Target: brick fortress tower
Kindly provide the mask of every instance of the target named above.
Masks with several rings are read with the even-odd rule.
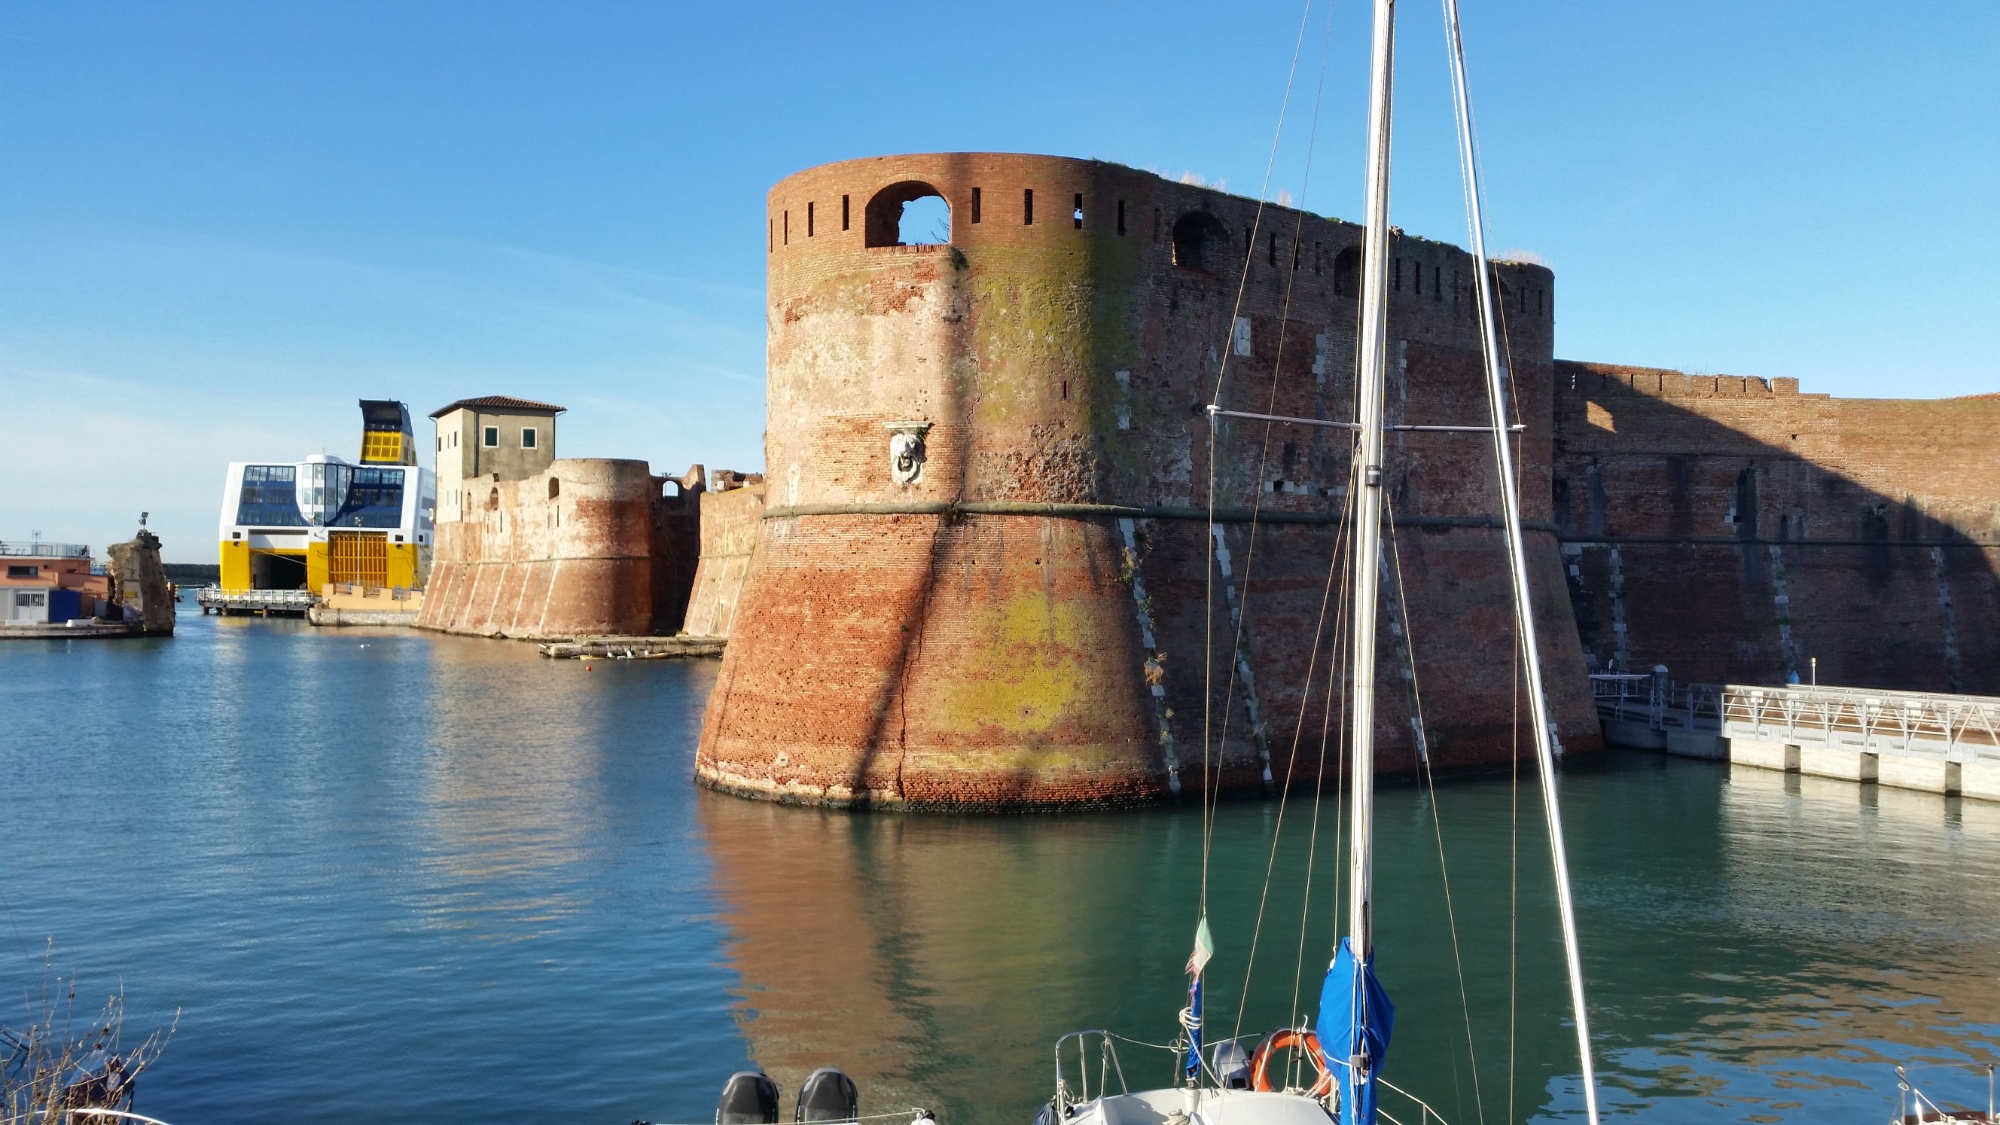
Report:
[[[1206,749],[1224,792],[1253,795],[1284,783],[1296,748],[1295,785],[1313,782],[1324,728],[1341,730],[1325,706],[1339,637],[1338,592],[1319,629],[1330,561],[1340,546],[1352,441],[1347,431],[1224,418],[1213,430],[1215,525],[1208,522],[1212,425],[1205,412],[1224,362],[1223,409],[1351,420],[1360,228],[1097,161],[978,153],[870,158],[820,166],[785,179],[769,193],[767,504],[758,553],[706,716],[696,769],[703,784],[748,796],[819,803],[951,808],[1115,804],[1198,792]],[[1398,602],[1383,617],[1378,770],[1407,773],[1419,764],[1412,705],[1421,691],[1424,747],[1439,769],[1501,763],[1533,746],[1512,691],[1511,604],[1488,436],[1398,432],[1388,442]],[[1568,751],[1596,749],[1599,735],[1550,523],[1553,274],[1538,265],[1499,265],[1521,436],[1524,513],[1555,719]],[[1469,255],[1446,244],[1400,235],[1393,242],[1388,419],[1393,423],[1482,425],[1486,418]],[[931,195],[950,205],[947,241],[899,245],[903,205]]]

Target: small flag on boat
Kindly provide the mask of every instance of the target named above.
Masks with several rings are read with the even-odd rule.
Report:
[[[1187,964],[1186,971],[1190,976],[1199,976],[1213,955],[1214,946],[1208,923],[1204,914],[1200,920],[1198,925],[1192,954]]]

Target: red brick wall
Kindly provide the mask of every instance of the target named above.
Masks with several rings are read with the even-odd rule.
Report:
[[[1617,658],[1621,616],[1627,667],[1643,670],[1664,663],[1676,679],[1782,684],[1793,669],[1806,679],[1815,656],[1823,684],[2000,694],[2000,597],[1994,544],[2000,532],[2000,457],[1990,437],[2000,425],[2000,399],[1846,400],[1799,392],[1797,382],[1566,362],[1557,364],[1555,493],[1580,631],[1593,663],[1605,667]]]
[[[760,535],[765,502],[765,485],[761,479],[746,486],[704,493],[700,498],[700,558],[685,623],[685,630],[692,635],[727,637],[749,572]]]
[[[524,639],[568,638],[589,634],[649,635],[677,630],[691,575],[676,582],[671,553],[692,556],[698,516],[694,497],[662,497],[663,478],[653,477],[644,461],[562,458],[546,472],[520,481],[468,482],[470,520],[440,522],[419,628]]]
[[[1350,467],[1346,431],[1225,420],[1215,428],[1215,489],[1236,595],[1247,608],[1246,663],[1257,687],[1233,680],[1227,589],[1207,585],[1216,546],[1208,531],[1210,425],[1202,411],[1220,379],[1225,409],[1351,419],[1355,299],[1335,292],[1337,254],[1360,243],[1360,228],[1102,163],[988,153],[855,160],[800,172],[770,193],[768,492],[762,539],[704,727],[697,772],[709,785],[784,799],[959,805],[1119,802],[1164,796],[1173,762],[1190,790],[1200,774],[1205,727],[1227,790],[1263,791],[1266,765],[1282,780],[1298,730],[1302,769],[1315,764],[1335,623],[1315,635]],[[1508,728],[1511,694],[1505,563],[1496,530],[1490,443],[1478,436],[1401,434],[1392,438],[1388,471],[1432,754],[1445,767],[1501,762],[1527,741]],[[1438,242],[1394,240],[1390,420],[1482,424],[1485,412],[1466,254]],[[1553,275],[1537,265],[1503,265],[1529,520],[1547,521]],[[1571,749],[1599,744],[1551,533],[1545,522],[1531,541],[1558,721]],[[953,206],[951,246],[866,246],[868,201],[878,189],[910,180],[935,186]],[[1399,644],[1384,623],[1379,768],[1406,772],[1416,763]],[[929,422],[923,480],[907,487],[891,479],[889,422]],[[1223,228],[1198,271],[1174,264],[1171,231],[1178,218],[1201,210]],[[1131,558],[1115,512],[994,512],[990,506],[1038,503],[1137,507]],[[1250,322],[1249,355],[1233,355],[1231,323]],[[1246,236],[1255,250],[1237,305]],[[1024,222],[1023,190],[1034,190],[1034,222]],[[1246,697],[1255,698],[1262,724],[1251,732]]]

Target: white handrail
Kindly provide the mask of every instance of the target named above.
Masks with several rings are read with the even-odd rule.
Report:
[[[1888,752],[1962,760],[2000,757],[2000,698],[1821,687],[1766,688],[1731,685],[1725,689],[1721,712],[1724,726],[1755,737],[1781,732],[1788,738],[1857,746],[1871,753]]]

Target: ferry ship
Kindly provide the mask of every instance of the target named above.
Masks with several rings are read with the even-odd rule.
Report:
[[[358,464],[322,453],[290,464],[231,462],[227,470],[220,514],[220,586],[223,591],[278,590],[320,591],[330,584],[400,589],[420,588],[429,569],[436,487],[433,471],[419,467],[409,412],[404,402],[362,399],[363,433]]]

